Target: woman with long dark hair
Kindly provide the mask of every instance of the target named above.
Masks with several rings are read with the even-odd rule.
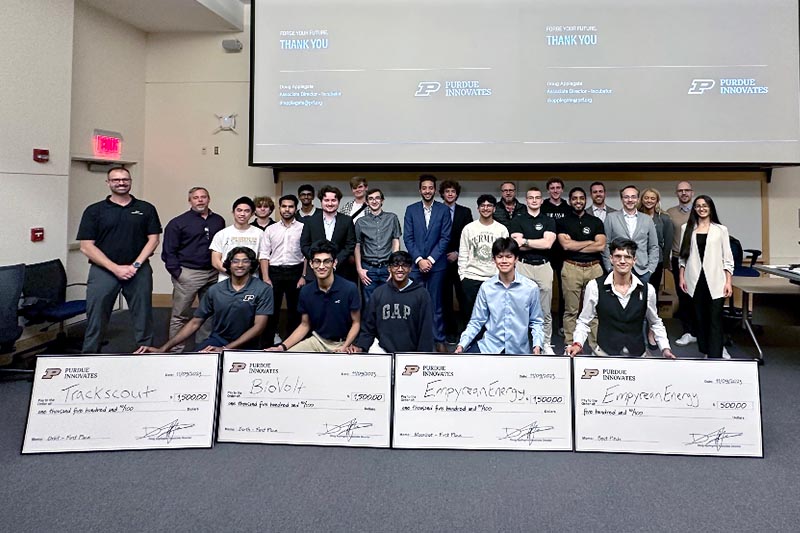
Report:
[[[697,330],[698,346],[701,352],[711,358],[722,358],[723,354],[730,358],[723,346],[722,316],[724,299],[732,294],[732,284],[733,260],[727,228],[720,223],[713,200],[708,195],[700,195],[695,198],[688,222],[683,226],[679,259],[680,273],[680,289],[689,294],[693,299]]]

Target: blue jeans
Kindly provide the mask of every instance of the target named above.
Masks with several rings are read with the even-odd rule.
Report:
[[[377,267],[372,266],[362,263],[362,268],[367,269],[367,274],[371,281],[371,285],[365,285],[362,283],[363,308],[365,308],[369,301],[373,292],[380,286],[386,283],[389,275],[387,266]]]

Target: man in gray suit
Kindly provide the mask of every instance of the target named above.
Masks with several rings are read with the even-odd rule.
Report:
[[[629,239],[634,241],[641,252],[636,254],[636,262],[634,266],[634,272],[643,283],[648,283],[649,279],[659,262],[659,243],[656,229],[651,217],[640,212],[636,208],[639,197],[639,191],[635,186],[629,185],[621,190],[622,210],[608,213],[604,222],[605,229],[608,244],[617,238]],[[610,259],[609,248],[607,243],[603,256],[603,261],[607,272],[613,268]]]

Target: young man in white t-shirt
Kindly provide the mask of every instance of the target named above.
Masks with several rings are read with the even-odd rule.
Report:
[[[234,201],[232,211],[234,220],[233,224],[216,233],[209,247],[211,251],[212,266],[219,272],[218,281],[222,281],[229,278],[222,261],[232,249],[238,247],[247,247],[258,253],[259,246],[263,233],[262,229],[250,225],[249,221],[255,209],[255,203],[248,197],[242,197]]]

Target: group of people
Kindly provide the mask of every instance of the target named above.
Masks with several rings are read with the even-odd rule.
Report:
[[[663,212],[657,190],[627,186],[620,191],[621,211],[606,206],[604,183],[594,182],[587,191],[574,186],[563,199],[564,183],[559,177],[546,182],[547,198],[538,187],[530,187],[520,203],[514,182],[501,183],[499,200],[489,193],[477,197],[477,221],[469,208],[458,204],[460,184],[423,173],[418,180],[420,200],[406,207],[402,227],[398,215],[383,210],[384,193],[359,176],[350,180],[352,199],[342,204],[342,193],[337,187],[304,185],[274,202],[268,197],[241,197],[232,204],[233,225],[211,210],[209,190],[196,186],[188,192],[189,209],[166,225],[161,256],[174,284],[169,339],[163,346],[153,347],[150,259],[160,242],[161,226],[155,206],[131,196],[131,173],[122,167],[109,170],[107,180],[111,195],[85,210],[78,233],[81,249],[91,263],[87,289],[87,326],[83,352],[98,353],[114,302],[121,290],[129,304],[139,353],[181,351],[186,341],[195,336],[199,350],[214,351],[237,348],[287,351],[446,352],[449,340],[457,352],[553,354],[553,325],[561,322],[568,355],[581,353],[643,355],[648,348],[674,358],[657,306],[657,293],[664,267],[672,271],[680,295],[679,314],[684,330],[676,345],[696,342],[703,355],[723,357],[722,301],[731,294],[732,256],[726,228],[720,224],[712,199],[706,196],[695,197],[688,181],[677,184],[678,205]],[[553,317],[551,301],[558,296],[563,316]],[[280,316],[284,298],[288,313],[282,330]],[[559,296],[552,293],[556,277]]]

